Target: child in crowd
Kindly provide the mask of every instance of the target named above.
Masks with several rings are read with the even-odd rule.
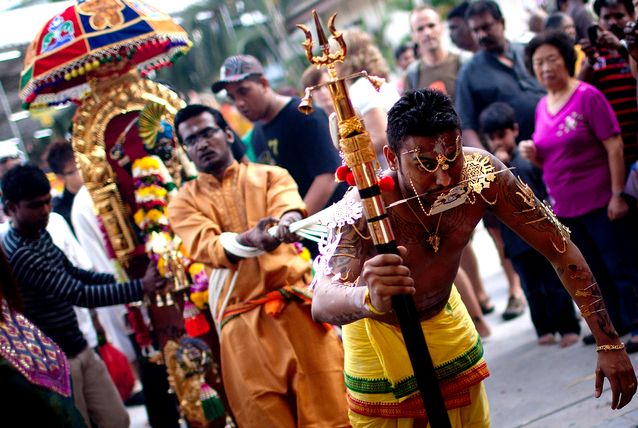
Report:
[[[508,228],[501,224],[502,235],[505,245],[505,250],[521,280],[522,286],[530,308],[531,317],[538,336],[538,344],[547,345],[555,343],[555,332],[562,336],[560,343],[562,348],[575,344],[578,340],[580,332],[580,325],[571,299],[550,263],[535,250]],[[518,177],[531,188],[539,200],[546,202],[548,198],[541,171],[519,155],[516,145],[518,129],[514,111],[509,105],[501,102],[495,102],[487,107],[480,115],[479,120],[481,131],[487,142],[491,152],[507,166],[515,168],[513,174]]]

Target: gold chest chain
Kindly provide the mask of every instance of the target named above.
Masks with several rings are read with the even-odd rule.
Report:
[[[407,206],[428,234],[427,242],[436,254],[439,249],[441,240],[438,233],[443,212],[468,202],[473,205],[476,201],[476,194],[480,195],[483,200],[490,205],[494,205],[497,201],[497,197],[492,201],[487,200],[482,193],[483,190],[490,187],[490,185],[495,179],[496,173],[489,156],[478,153],[473,153],[464,157],[464,165],[461,176],[461,182],[449,191],[440,195],[431,206],[430,210],[426,210],[416,189],[411,179],[410,184],[415,195],[415,197],[405,198],[390,205],[388,209],[401,203],[407,202]],[[408,200],[416,197],[419,207],[426,217],[434,215],[438,213],[439,217],[434,232],[430,231],[410,204]]]

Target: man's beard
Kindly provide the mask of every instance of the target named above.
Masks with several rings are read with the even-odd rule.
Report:
[[[504,48],[502,44],[498,43],[498,41],[490,37],[484,37],[479,41],[479,45],[484,49],[487,51],[499,53],[503,53],[504,52]]]

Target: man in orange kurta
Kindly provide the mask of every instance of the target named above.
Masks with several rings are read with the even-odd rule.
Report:
[[[343,374],[343,352],[335,333],[311,319],[308,293],[306,287],[310,278],[310,265],[297,254],[287,225],[301,218],[305,208],[294,181],[285,169],[266,165],[237,163],[232,157],[230,146],[235,136],[219,112],[204,106],[191,105],[178,112],[175,122],[178,137],[199,171],[198,178],[184,185],[168,207],[170,223],[173,229],[182,239],[192,258],[214,269],[227,268],[231,273],[220,287],[213,312],[221,314],[219,319],[222,374],[226,392],[233,412],[240,427],[339,427],[348,425]],[[278,234],[274,238],[266,230],[277,223]],[[208,292],[217,295],[213,284]]]

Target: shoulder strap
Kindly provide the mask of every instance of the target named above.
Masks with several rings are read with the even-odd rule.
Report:
[[[420,73],[420,68],[421,60],[417,60],[412,63],[408,68],[407,73],[407,78],[409,85],[409,89],[418,89]]]

